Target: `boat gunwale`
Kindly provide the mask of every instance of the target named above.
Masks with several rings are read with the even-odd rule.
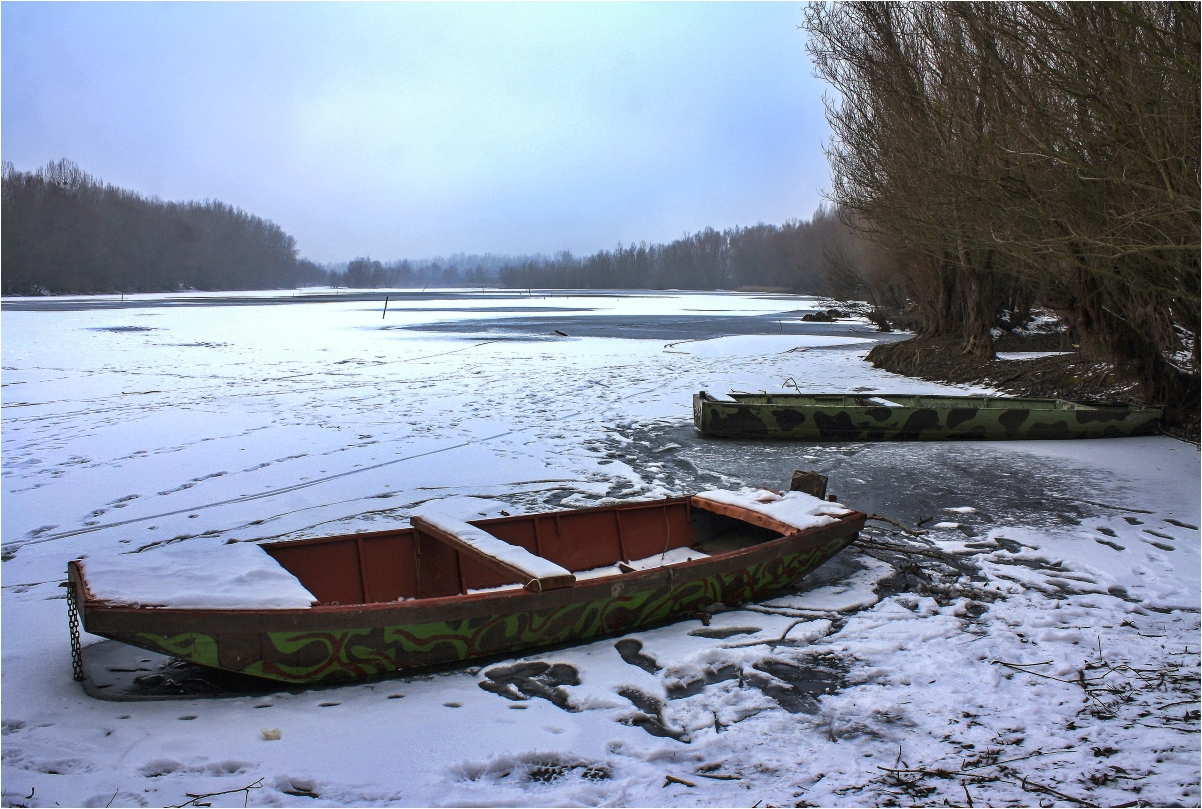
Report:
[[[579,514],[619,510],[629,510],[649,506],[662,506],[686,503],[691,501],[692,495],[598,506],[592,506],[576,509],[566,509],[528,514],[519,514],[474,520],[465,520],[468,524],[480,527],[502,523],[516,522],[527,519],[544,517],[551,518],[568,514]],[[290,540],[274,540],[270,542],[256,543],[264,548],[291,547],[337,541],[370,539],[414,531],[412,526],[374,531]]]
[[[739,563],[744,557],[757,556],[774,557],[779,546],[818,535],[851,528],[856,533],[868,515],[850,509],[846,515],[832,516],[834,522],[799,530],[743,548],[688,561],[636,571],[578,580],[573,586],[535,593],[518,586],[475,593],[368,603],[315,605],[305,608],[220,608],[174,607],[116,604],[96,597],[89,588],[79,559],[68,562],[69,579],[76,583],[82,618],[120,619],[152,616],[159,620],[187,619],[213,621],[248,618],[284,624],[300,619],[307,624],[327,619],[366,615],[376,618],[385,613],[396,613],[400,619],[394,623],[418,623],[427,621],[419,614],[432,613],[437,621],[439,612],[466,610],[484,605],[496,605],[494,612],[523,612],[564,603],[589,600],[583,593],[612,591],[616,585],[624,592],[638,592],[637,582],[656,587],[659,579],[675,580],[677,571],[694,571],[717,565],[717,572],[742,569]],[[362,538],[369,534],[348,534],[297,541],[308,543],[317,541]],[[639,502],[645,504],[689,502],[691,497]],[[703,579],[711,573],[680,578],[681,582]],[[382,535],[414,530],[406,528],[371,533]],[[576,513],[585,509],[545,513]],[[612,507],[602,506],[588,510],[604,510]],[[545,515],[514,515],[519,518]],[[416,620],[402,618],[413,613]],[[113,629],[97,628],[102,633]]]
[[[1123,410],[1130,412],[1163,412],[1163,407],[1144,404],[1129,404],[1113,402],[1027,397],[1023,398],[938,394],[895,394],[873,393],[868,394],[836,393],[740,393],[730,394],[734,396],[777,399],[818,399],[822,397],[862,399],[874,398],[889,400],[901,397],[942,400],[946,402],[969,401],[984,401],[984,404],[974,405],[978,410],[1007,410],[1024,408],[1024,403],[1054,404],[1062,402],[1100,410],[1106,409]],[[842,404],[817,402],[810,404],[787,402],[745,401],[738,400],[730,401],[718,399],[702,391],[701,404],[748,407],[769,407],[788,406],[815,409],[831,408],[840,410],[869,409],[912,410],[927,409],[918,404]],[[1073,412],[1053,407],[1049,409],[1059,412]]]

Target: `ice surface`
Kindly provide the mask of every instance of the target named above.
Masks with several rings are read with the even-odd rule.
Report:
[[[737,491],[715,490],[699,492],[696,496],[702,499],[748,509],[799,529],[812,528],[837,522],[837,518],[850,513],[849,509],[837,503],[825,501],[803,492],[791,491],[780,494],[766,490],[746,487]]]
[[[317,602],[300,581],[257,545],[245,543],[225,544],[210,541],[151,549],[144,552],[83,560],[82,564],[88,587],[98,599],[121,605],[205,609],[284,609],[307,608]]]
[[[176,305],[177,296],[127,296],[130,308],[38,311],[3,310],[2,632],[3,805],[56,806],[182,805],[197,795],[263,785],[199,801],[215,806],[472,805],[868,806],[875,805],[1069,805],[1034,784],[1091,804],[1199,805],[1199,457],[1197,448],[1166,437],[1082,441],[838,444],[708,440],[692,430],[690,396],[697,391],[780,390],[790,377],[806,392],[985,394],[988,389],[934,384],[883,372],[862,360],[872,342],[804,346],[804,337],[880,339],[867,323],[801,324],[798,313],[837,305],[795,295],[431,291],[377,299],[316,303],[305,293],[188,294],[211,305]],[[753,486],[784,487],[797,467],[821,472],[847,506],[926,528],[946,517],[961,526],[913,538],[883,522],[863,536],[875,542],[911,542],[927,556],[851,546],[790,589],[753,604],[629,635],[421,677],[253,698],[121,703],[92,700],[72,681],[62,582],[67,560],[103,561],[225,541],[283,539],[400,528],[424,505],[465,520]],[[667,343],[744,336],[772,337],[754,346],[731,343],[716,360]],[[497,668],[517,665],[527,691],[509,699],[480,687]],[[1114,688],[1115,715],[1107,717],[1082,689],[1080,677]],[[886,771],[904,767],[971,773],[942,778]],[[553,666],[571,666],[580,684],[553,684]],[[153,331],[95,331],[129,325]]]
[[[428,507],[423,507],[414,511],[412,516],[420,517],[436,528],[456,537],[482,554],[522,571],[529,579],[541,579],[572,575],[569,571],[557,564],[498,538],[477,527]]]
[[[869,339],[851,336],[832,337],[816,335],[742,335],[716,338],[705,340],[680,342],[672,344],[671,349],[698,356],[717,359],[735,356],[761,356],[773,353],[785,353],[801,348],[860,345],[873,343]]]

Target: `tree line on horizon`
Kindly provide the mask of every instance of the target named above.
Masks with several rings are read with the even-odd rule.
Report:
[[[632,244],[578,258],[565,250],[550,258],[539,258],[503,267],[500,272],[501,285],[512,288],[550,288],[745,289],[787,291],[805,294],[820,294],[828,291],[828,256],[856,253],[859,237],[829,208],[821,206],[810,220],[790,220],[779,226],[763,224],[717,231],[711,227],[666,244]]]
[[[923,337],[960,339],[968,355],[992,358],[994,330],[1024,323],[1035,304],[1055,312],[1083,353],[1113,362],[1120,372],[1140,382],[1152,400],[1197,410],[1199,385],[1200,253],[1200,23],[1198,2],[1009,3],[947,2],[909,4],[852,2],[811,5],[804,19],[817,74],[836,89],[826,108],[834,136],[827,150],[832,170],[832,198],[845,222],[865,235],[877,260],[860,263],[834,260],[834,274],[849,293],[869,298]]]
[[[792,220],[779,226],[760,224],[717,231],[710,227],[667,244],[631,244],[578,259],[565,250],[552,256],[456,255],[431,259],[382,262],[363,255],[340,265],[322,265],[299,257],[295,239],[274,223],[222,202],[167,202],[104,183],[65,158],[32,171],[19,171],[10,162],[3,163],[0,256],[3,265],[0,292],[5,295],[80,294],[206,290],[292,289],[301,286],[329,286],[349,288],[491,286],[514,288],[608,288],[757,289],[820,293],[828,289],[828,256],[859,256],[868,245],[829,208],[820,207],[810,220]]]
[[[418,260],[404,259],[391,262],[383,262],[366,257],[358,257],[344,264],[317,267],[320,283],[335,287],[365,288],[461,287],[496,286],[501,269],[516,261],[534,260],[538,257],[514,257],[491,254],[480,255],[459,253],[446,257]]]
[[[0,290],[5,295],[171,291],[180,289],[235,290],[294,287],[310,269],[297,259],[296,241],[274,223],[218,201],[177,203],[163,201],[103,183],[64,158],[31,172],[20,172],[7,160],[0,171],[2,186],[0,242]]]

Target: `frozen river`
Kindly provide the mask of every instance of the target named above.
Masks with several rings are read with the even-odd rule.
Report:
[[[691,429],[691,394],[798,387],[803,391],[952,392],[959,390],[877,371],[862,358],[881,336],[862,320],[804,323],[801,314],[830,304],[785,294],[453,291],[416,292],[366,294],[266,293],[7,300],[3,304],[2,684],[4,805],[181,805],[195,795],[259,786],[208,799],[213,805],[478,804],[864,805],[956,802],[1199,805],[1199,457],[1197,448],[1167,437],[1089,441],[952,444],[779,444],[699,439]],[[850,549],[791,593],[715,617],[714,624],[737,632],[694,634],[696,620],[633,635],[642,657],[620,652],[612,639],[529,657],[523,670],[495,666],[353,687],[257,698],[122,703],[92,700],[72,681],[61,582],[67,560],[177,544],[308,537],[406,525],[411,510],[433,501],[466,519],[751,485],[782,487],[797,468],[823,471],[843,504],[930,530],[918,540],[875,522],[871,548]],[[503,675],[538,680],[539,662],[572,666],[580,684],[541,683],[561,697],[512,700],[479,686]]]

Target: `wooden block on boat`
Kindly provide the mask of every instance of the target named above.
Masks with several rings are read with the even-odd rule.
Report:
[[[410,519],[414,528],[440,541],[478,561],[522,583],[526,589],[536,592],[572,586],[576,580],[573,574],[560,566],[521,547],[504,541],[471,524],[442,515],[429,515],[413,514]]]

